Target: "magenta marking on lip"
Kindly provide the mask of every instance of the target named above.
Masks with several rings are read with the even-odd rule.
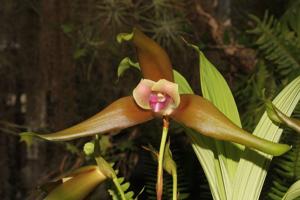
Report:
[[[166,108],[168,105],[170,101],[168,100],[170,100],[170,96],[166,94],[154,92],[151,92],[151,93],[149,97],[149,102],[151,109],[155,112],[159,112]]]

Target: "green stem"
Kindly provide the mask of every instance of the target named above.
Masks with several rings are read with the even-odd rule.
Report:
[[[177,170],[174,170],[172,174],[173,184],[173,200],[177,200]]]
[[[121,199],[122,200],[126,200],[126,198],[121,186],[119,182],[118,183],[118,178],[114,170],[110,165],[110,164],[105,161],[101,156],[97,156],[99,157],[95,157],[95,159],[97,163],[98,167],[106,176],[107,177],[113,180],[113,182],[117,189],[120,195]]]
[[[164,154],[167,137],[169,125],[169,122],[167,117],[164,117],[163,120],[163,130],[162,135],[159,152],[158,168],[157,173],[157,183],[156,187],[157,195],[157,200],[161,200],[162,199],[163,187],[163,156]]]
[[[121,197],[121,200],[126,200],[126,198],[123,190],[122,189],[122,188],[119,182],[118,183],[118,179],[119,178],[115,177],[112,179]]]

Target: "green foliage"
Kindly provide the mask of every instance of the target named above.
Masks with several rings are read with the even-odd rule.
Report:
[[[290,21],[286,19],[287,15],[283,20],[278,20],[273,16],[266,12],[264,18],[261,20],[255,16],[250,16],[257,24],[255,28],[248,32],[258,35],[258,39],[256,40],[256,44],[263,54],[265,58],[276,65],[276,69],[274,71],[278,76],[278,78],[283,79],[288,78],[288,80],[292,80],[294,78],[299,75],[300,69],[300,60],[298,55],[300,47],[300,41],[299,36],[295,30],[289,27]],[[300,10],[298,5],[297,15],[300,15]],[[290,9],[285,12],[290,12]]]
[[[133,31],[132,33],[127,34],[129,33],[122,33],[118,34],[116,40],[117,38],[118,43],[122,43],[124,41],[128,41],[132,40],[132,39],[134,35]]]
[[[204,97],[212,102],[221,111],[228,117],[237,125],[241,128],[241,123],[237,107],[231,91],[226,81],[219,71],[215,67],[196,46],[192,46],[197,50],[199,54],[200,60],[200,72],[201,90]]]
[[[229,156],[233,156],[230,153],[226,154],[225,151],[230,149],[223,147],[219,144],[200,135],[193,132],[192,130],[186,129],[187,134],[191,137],[194,150],[207,176],[212,193],[214,199],[245,199],[244,193],[240,191],[248,190],[254,200],[260,196],[261,187],[264,182],[266,174],[267,161],[273,157],[265,155],[260,157],[254,156],[258,153],[248,149],[242,152],[242,156],[237,156],[238,158],[242,157],[241,162],[237,159],[232,160]],[[199,75],[204,76],[207,81],[201,81],[202,87],[204,89],[213,87],[212,89],[203,92],[204,96],[212,101],[222,111],[230,118],[239,119],[237,108],[235,113],[226,108],[236,107],[230,89],[222,76],[218,73],[214,67],[195,46],[193,46],[199,53],[201,67],[205,69],[205,71]],[[298,79],[293,81],[290,85],[283,90],[273,103],[276,104],[288,113],[292,111],[299,97],[297,90],[292,91],[292,88],[297,89],[299,82],[299,76]],[[257,127],[254,134],[260,137],[276,142],[279,140],[281,132],[270,120],[266,120],[268,116],[264,115]],[[253,169],[256,172],[255,175],[251,175],[251,178],[244,179],[244,174],[252,173]],[[214,90],[214,86],[222,87],[219,93]],[[224,97],[220,97],[224,91],[231,95]],[[250,158],[255,164],[247,162]],[[186,93],[191,93],[191,91],[183,91]],[[286,101],[279,100],[284,97]],[[222,99],[221,103],[217,103],[221,99]],[[183,81],[184,85],[187,82]]]
[[[275,200],[283,197],[287,191],[291,184],[300,179],[300,159],[299,161],[300,153],[300,136],[292,130],[287,129],[283,132],[287,135],[285,140],[286,140],[293,145],[293,149],[282,156],[278,158],[274,159],[274,167],[271,172],[272,176],[272,182],[268,191],[266,200]],[[293,114],[293,117],[300,118],[300,105],[299,103]]]
[[[300,196],[300,180],[296,182],[289,188],[289,189],[285,195],[282,199],[283,200],[293,200]]]
[[[129,190],[130,184],[129,182],[123,181],[125,180],[124,177],[118,177],[116,180],[120,186],[121,189],[125,196],[125,199],[122,199],[121,195],[120,197],[120,194],[116,188],[114,186],[113,188],[108,190],[108,191],[111,196],[113,200],[133,200],[134,198],[134,192]]]
[[[271,67],[264,70],[267,73],[256,73],[255,77],[266,77],[265,80],[260,78],[254,81],[251,78],[251,83],[255,84],[260,87],[252,89],[252,92],[260,92],[263,88],[273,86],[265,91],[274,91],[275,93],[277,87],[281,87],[300,73],[300,60],[298,54],[300,50],[299,28],[300,8],[300,1],[291,1],[291,4],[283,15],[281,19],[276,19],[266,11],[263,21],[254,16],[251,17],[258,25],[250,32],[258,35],[257,44],[262,53],[262,57],[266,59]],[[294,146],[291,151],[281,157],[274,160],[274,165],[271,171],[270,183],[266,199],[270,199],[274,200],[281,199],[291,184],[300,178],[297,174],[299,170],[299,145],[300,143],[299,136],[294,133],[294,135],[291,130],[285,130],[286,134],[288,135],[286,140]],[[296,110],[293,114],[299,117],[299,104]],[[259,69],[263,69],[265,65],[261,63]],[[251,98],[254,98],[261,95],[254,94]],[[262,101],[259,101],[258,105],[262,105]],[[258,112],[259,106],[254,112]],[[252,112],[250,108],[248,112]],[[254,106],[251,102],[250,105]],[[273,94],[267,96],[273,96]]]
[[[180,94],[184,94],[193,93],[193,91],[191,87],[187,81],[178,71],[174,70],[173,71],[174,79],[177,84],[178,82],[179,88],[179,92]],[[122,59],[118,66],[117,74],[119,79],[125,72],[127,70],[130,68],[135,68],[140,70],[140,67],[138,63],[132,61],[129,57],[124,57],[126,58]]]
[[[285,28],[293,30],[298,36],[299,38],[300,34],[300,16],[299,12],[300,8],[300,1],[298,0],[292,0],[294,1],[289,1],[289,5],[288,8],[281,18],[281,20]]]
[[[237,77],[240,80],[235,93],[236,99],[240,109],[244,111],[240,113],[241,115],[242,121],[244,129],[252,131],[259,120],[259,117],[264,113],[265,109],[263,98],[270,99],[275,96],[275,94],[277,91],[277,86],[275,82],[275,78],[269,72],[265,63],[261,59],[257,65],[255,71],[249,75]]]
[[[201,136],[197,136],[192,130],[188,130],[187,132],[191,138],[194,144],[193,145],[194,150],[205,172],[214,198],[217,199],[230,199],[233,191],[232,185],[239,157],[239,146],[234,146],[230,143],[220,141],[216,141]],[[230,119],[239,126],[241,126],[241,124],[237,108],[233,96],[229,87],[222,75],[218,71],[206,58],[196,45],[188,44],[198,52],[200,67],[200,79],[203,96],[209,100],[222,112]],[[205,146],[209,146],[210,151],[204,152]],[[216,185],[218,187],[212,187],[212,185]]]
[[[100,156],[96,156],[95,159],[97,163],[99,168],[104,175],[112,180],[114,184],[113,189],[109,189],[108,191],[111,196],[112,196],[113,200],[133,200],[134,192],[133,192],[129,190],[130,184],[129,182],[124,182],[125,178],[123,177],[118,177],[117,174],[118,174],[118,170],[114,170],[112,166],[114,165],[112,164],[110,164]]]
[[[252,151],[248,149],[245,149],[244,154],[240,159],[238,168],[236,174],[235,187],[233,199],[259,199],[261,191],[267,172],[268,167],[271,160],[273,156],[267,155],[261,155],[256,152]],[[272,102],[275,106],[289,116],[292,112],[296,106],[300,98],[300,90],[299,86],[300,82],[300,76],[294,80],[281,91]],[[257,136],[274,142],[278,142],[282,133],[282,129],[272,123],[272,122],[268,117],[265,112],[254,130],[253,134]]]
[[[131,60],[130,58],[126,57],[125,58],[120,61],[122,62],[120,62],[118,67],[117,74],[118,78],[120,78],[126,70],[132,67],[139,69],[140,69],[139,64],[132,61]],[[120,37],[119,34],[118,37]]]

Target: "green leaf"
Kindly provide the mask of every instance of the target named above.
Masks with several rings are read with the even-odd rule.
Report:
[[[97,157],[95,157],[95,159],[97,163],[99,170],[107,177],[111,179],[113,179],[117,177],[116,173],[112,167],[103,157],[99,156]]]
[[[232,199],[235,200],[245,199],[258,200],[260,195],[263,184],[267,173],[267,169],[270,163],[272,156],[260,153],[247,149],[246,149],[243,154],[238,166],[234,183],[234,188],[235,188]],[[272,103],[286,115],[289,117],[299,101],[300,97],[300,76],[294,80],[280,92],[278,96],[274,99]],[[266,112],[265,112],[255,129],[253,134],[257,136],[274,142],[278,142],[280,138],[282,133],[282,129],[275,125],[268,117]]]
[[[212,139],[199,134],[193,130],[188,128],[184,128],[186,133],[190,137],[192,146],[195,153],[201,165],[208,180],[212,194],[213,198],[216,200],[222,199],[221,198],[223,192],[221,187],[221,191],[220,192],[220,187],[218,187],[217,178],[219,174],[220,176],[220,172],[219,168],[215,167],[216,162],[218,162],[215,158],[213,150],[215,149],[214,142],[214,140]],[[194,93],[188,82],[186,80],[179,72],[173,70],[174,74],[174,78],[175,82],[179,84],[179,90],[181,94],[194,94]]]
[[[210,101],[224,114],[233,122],[241,128],[241,123],[237,107],[234,99],[230,89],[226,81],[217,69],[210,62],[199,49],[197,46],[191,44],[187,44],[196,50],[199,54],[200,68],[200,72],[201,90],[204,98],[208,99]],[[224,198],[231,199],[232,191],[232,183],[236,170],[240,152],[241,146],[231,144],[231,143],[220,141],[215,141],[215,147],[218,158],[219,161],[215,161],[215,167],[220,169],[217,169],[218,179],[218,187],[221,191],[220,191]],[[222,188],[223,186],[226,193],[222,192]]]
[[[187,81],[178,71],[174,70],[173,71],[174,78],[175,82],[179,85],[179,93],[182,94],[193,93],[193,91],[191,87]],[[133,62],[129,57],[124,57],[126,58],[122,59],[118,67],[117,74],[119,79],[122,75],[123,75],[125,71],[131,68],[139,69],[140,71],[140,67],[138,63],[137,62]]]
[[[118,43],[122,43],[124,41],[128,41],[132,40],[132,39],[134,35],[133,31],[132,33],[121,33],[117,35],[117,39]]]
[[[279,124],[283,123],[280,119],[276,112],[276,111],[273,106],[274,106],[271,101],[267,100],[266,100],[265,104],[266,108],[266,111],[268,116],[275,124]]]
[[[163,166],[165,171],[171,175],[174,173],[176,173],[177,167],[175,161],[173,159],[172,154],[170,148],[170,141],[169,139],[167,143],[166,143],[163,160]]]
[[[201,89],[204,97],[209,100],[232,121],[241,128],[241,123],[237,107],[234,98],[228,85],[226,81],[220,73],[210,62],[204,55],[201,51],[199,51],[200,61],[200,69]]]
[[[129,192],[125,194],[126,199],[132,199],[134,195],[134,192],[132,191]]]
[[[203,169],[209,184],[210,189],[214,200],[222,200],[227,198],[223,196],[225,192],[223,187],[219,187],[220,183],[218,181],[218,177],[221,177],[219,164],[217,159],[215,159],[215,156],[213,151],[215,151],[214,140],[210,138],[203,136],[191,129],[185,127],[185,131],[190,138],[193,149]]]
[[[115,190],[108,190],[110,194],[111,195],[113,200],[132,200],[133,198],[134,193],[131,191],[126,192],[130,186],[130,183],[128,182],[126,182],[121,185],[122,182],[124,182],[124,178],[122,177],[118,178],[113,179],[114,182],[116,187]]]
[[[292,200],[298,197],[300,197],[300,180],[299,180],[293,184],[288,190],[287,192],[282,199],[283,200]]]
[[[123,191],[127,191],[130,186],[130,184],[131,183],[127,182],[123,184],[122,183],[121,187]]]
[[[265,58],[275,65],[273,70],[282,77],[286,78],[289,77],[296,77],[299,73],[300,66],[300,62],[298,54],[299,50],[299,35],[295,34],[289,30],[291,29],[283,27],[290,27],[291,24],[283,21],[278,21],[275,17],[271,15],[266,11],[263,19],[261,20],[254,16],[250,16],[257,24],[255,28],[248,32],[256,34],[258,38],[255,43],[261,51]],[[298,11],[294,10],[293,12],[288,12],[298,15],[298,17],[293,16],[293,20],[297,21],[298,24],[300,21],[296,19],[300,16]]]
[[[117,179],[120,184],[122,184],[124,181],[125,180],[124,177],[120,177]]]
[[[192,88],[191,87],[187,81],[178,71],[174,70],[173,69],[174,80],[179,86],[179,93],[182,94],[192,94],[193,92]]]
[[[139,64],[138,63],[134,63],[129,57],[124,57],[126,58],[122,59],[118,67],[117,74],[119,79],[122,76],[125,71],[131,67],[135,68],[140,70]]]
[[[116,192],[113,190],[109,189],[108,191],[112,198],[112,200],[120,200],[122,199],[118,196],[117,192]]]

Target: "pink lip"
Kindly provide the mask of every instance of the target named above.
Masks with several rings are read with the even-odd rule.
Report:
[[[163,110],[167,107],[170,102],[170,97],[169,95],[155,92],[151,92],[150,96],[149,97],[149,102],[151,109],[155,112],[159,112]]]

